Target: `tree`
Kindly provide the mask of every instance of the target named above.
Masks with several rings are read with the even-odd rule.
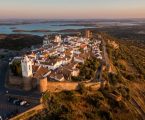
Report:
[[[15,60],[10,67],[12,72],[15,76],[22,76],[22,70],[21,65],[21,61]]]
[[[86,93],[86,89],[84,84],[82,83],[81,82],[78,86],[78,91],[81,95],[82,94]]]

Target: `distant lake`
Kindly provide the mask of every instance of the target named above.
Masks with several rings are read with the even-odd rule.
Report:
[[[66,23],[62,22],[64,23],[58,22],[52,22],[48,23],[38,23],[24,24],[18,25],[20,24],[16,25],[0,25],[0,34],[16,34],[14,33],[23,34],[29,34],[40,35],[44,35],[44,32],[13,32],[13,30],[24,30],[28,31],[35,30],[45,30],[56,31],[68,29],[80,29],[89,28],[93,28],[90,26],[79,25],[75,25],[72,23]]]
[[[53,32],[61,30],[72,29],[78,29],[93,28],[102,26],[100,27],[109,26],[113,26],[117,25],[122,26],[129,26],[136,25],[135,23],[123,22],[124,23],[120,22],[88,22],[90,21],[84,22],[73,22],[75,21],[71,22],[70,21],[68,22],[64,22],[54,21],[52,22],[37,23],[33,22],[35,23],[25,24],[15,24],[5,25],[1,24],[0,27],[0,34],[27,34],[40,35],[40,36],[45,34],[45,32],[27,32],[25,31],[40,30],[47,30],[51,32],[51,31]],[[24,30],[25,32],[14,32],[14,30],[22,30],[22,31]]]

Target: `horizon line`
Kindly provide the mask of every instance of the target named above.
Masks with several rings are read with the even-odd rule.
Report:
[[[136,17],[138,18],[134,17],[128,17],[130,18],[123,17],[125,18],[121,17],[123,18],[0,18],[0,20],[115,20],[128,19],[145,19],[145,16],[144,18],[142,17],[138,17],[140,18]]]

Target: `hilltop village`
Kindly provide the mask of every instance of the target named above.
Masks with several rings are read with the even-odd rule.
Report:
[[[84,63],[86,59],[89,59],[90,55],[94,54],[98,60],[101,60],[102,58],[101,52],[100,48],[101,40],[91,40],[92,36],[92,34],[90,31],[86,31],[85,36],[83,37],[71,36],[67,36],[63,38],[59,35],[54,36],[54,38],[49,36],[50,35],[45,35],[43,42],[43,44],[40,48],[36,48],[28,52],[24,55],[23,56],[15,57],[10,61],[9,66],[10,64],[9,77],[9,84],[13,86],[21,86],[24,90],[28,91],[33,89],[34,88],[38,88],[40,92],[45,92],[47,89],[47,83],[48,81],[63,82],[67,81],[71,82],[71,77],[75,77],[79,76],[80,70],[78,67],[79,65]]]

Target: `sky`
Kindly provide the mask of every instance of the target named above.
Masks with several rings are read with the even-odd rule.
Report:
[[[31,19],[88,19],[107,18],[145,18],[145,0],[0,0],[0,19],[14,18]]]

